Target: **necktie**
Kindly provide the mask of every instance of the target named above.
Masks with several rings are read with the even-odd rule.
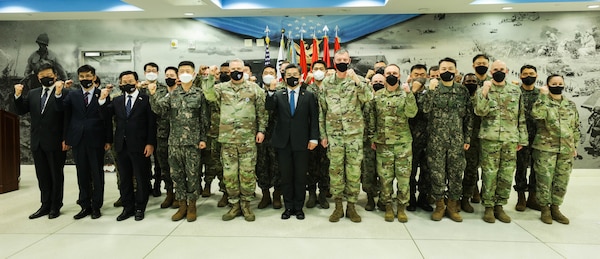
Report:
[[[128,95],[127,98],[128,98],[126,104],[126,112],[127,116],[129,116],[132,108],[132,105],[131,100],[132,96],[130,95]]]
[[[293,90],[291,91],[290,92],[290,99],[289,104],[290,102],[290,107],[291,115],[294,116],[295,110],[295,91]]]
[[[43,112],[45,108],[47,97],[48,99],[48,94],[49,88],[44,87],[44,92],[41,98],[41,104],[40,102],[41,111]]]
[[[89,98],[88,100],[89,94],[89,92],[85,92],[84,95],[84,102],[86,106],[87,107],[89,103]]]

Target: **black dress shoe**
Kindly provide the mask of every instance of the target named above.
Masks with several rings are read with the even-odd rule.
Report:
[[[295,215],[294,211],[291,209],[287,209],[282,213],[281,218],[282,219],[286,220],[288,219],[293,215]]]
[[[414,203],[409,203],[409,204],[406,209],[408,211],[416,211],[417,207],[418,206]]]
[[[140,210],[136,210],[135,213],[135,221],[140,221],[144,219],[144,211]]]
[[[101,217],[101,214],[100,209],[92,209],[91,218],[93,219],[97,219]]]
[[[152,196],[156,197],[160,197],[161,195],[160,186],[160,182],[156,181],[154,185],[152,191]]]
[[[74,219],[78,220],[83,218],[91,214],[92,212],[91,208],[82,208],[82,210],[80,212],[73,216]]]
[[[50,210],[51,209],[40,208],[34,213],[29,216],[29,219],[33,219],[41,217],[49,214]]]
[[[118,221],[122,221],[127,219],[134,215],[134,213],[133,211],[129,211],[124,209],[120,215],[115,219]]]
[[[301,210],[300,210],[296,212],[296,218],[299,220],[303,220],[305,219],[305,215],[303,211]]]
[[[421,202],[417,204],[418,206],[419,207],[425,211],[431,212],[433,211],[433,207],[426,202]]]
[[[52,219],[56,218],[60,216],[60,211],[58,210],[50,210],[49,215],[48,213],[48,218],[51,219]]]

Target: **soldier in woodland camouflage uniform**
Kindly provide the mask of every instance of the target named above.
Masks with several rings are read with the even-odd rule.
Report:
[[[505,81],[505,76],[509,71],[504,62],[497,60],[491,66],[492,81],[486,81],[483,87],[477,91],[476,96],[475,114],[481,117],[480,139],[482,148],[481,155],[483,202],[485,209],[483,220],[489,223],[494,223],[496,218],[503,222],[508,223],[512,220],[504,211],[502,206],[506,204],[509,197],[512,180],[512,176],[516,166],[516,152],[528,144],[526,122],[524,111],[524,105],[519,87]]]
[[[363,139],[363,160],[361,166],[361,182],[363,191],[367,193],[367,203],[364,210],[371,211],[375,210],[375,204],[374,197],[380,197],[380,182],[378,178],[376,158],[376,151],[370,147],[372,142],[369,136],[367,124],[368,126],[371,122],[372,116],[374,112],[373,102],[364,103],[363,112],[365,128]],[[374,91],[381,90],[385,81],[383,74],[376,74],[372,76],[372,81],[370,85]],[[381,210],[386,209],[380,198],[378,203]]]
[[[415,97],[408,85],[399,88],[400,70],[397,65],[391,64],[384,69],[385,83],[385,88],[376,92],[371,104],[372,109],[368,126],[369,138],[371,142],[371,148],[376,151],[377,172],[382,183],[382,190],[381,199],[385,206],[385,214],[384,219],[389,222],[394,220],[394,213],[392,205],[393,181],[397,179],[398,197],[397,217],[400,223],[408,221],[405,209],[409,201],[409,193],[410,189],[409,182],[412,157],[412,137],[407,119],[413,117],[419,112]]]
[[[427,149],[428,163],[431,173],[432,195],[436,201],[436,207],[431,216],[432,220],[437,221],[441,220],[445,214],[455,222],[462,222],[462,218],[458,212],[460,207],[459,201],[462,194],[462,186],[463,174],[466,164],[464,151],[469,149],[472,126],[471,112],[472,108],[471,100],[467,89],[454,81],[456,73],[456,61],[450,58],[446,58],[439,61],[440,81],[432,79],[425,97],[424,112],[428,114],[429,118],[428,130],[429,136]],[[448,199],[446,209],[444,202],[446,195]]]
[[[579,116],[576,105],[573,101],[567,99],[561,94],[565,84],[561,75],[550,75],[547,80],[547,85],[542,88],[541,93],[532,110],[532,115],[538,122],[538,127],[533,146],[534,166],[537,179],[537,198],[541,207],[541,219],[544,223],[551,224],[553,219],[562,224],[569,224],[569,219],[560,212],[559,207],[563,202],[573,165],[573,159],[577,154],[577,145],[580,139],[579,124]]]
[[[218,140],[221,144],[221,154],[224,178],[230,202],[233,206],[230,211],[221,217],[225,222],[243,214],[246,221],[255,221],[255,216],[250,209],[249,205],[254,196],[254,192],[256,188],[256,143],[262,143],[267,122],[267,114],[265,110],[265,91],[254,83],[244,80],[243,75],[244,62],[238,58],[229,62],[231,81],[214,85],[210,83],[214,78],[216,71],[212,71],[204,91],[207,100],[216,103],[221,112]]]
[[[323,90],[319,95],[319,104],[321,108],[320,119],[320,131],[322,138],[321,143],[324,147],[328,147],[328,154],[330,161],[331,192],[335,200],[336,207],[329,219],[330,222],[337,222],[344,214],[342,200],[345,196],[348,201],[346,216],[354,222],[360,222],[361,218],[355,210],[355,206],[360,190],[360,167],[363,156],[363,146],[364,120],[361,108],[373,98],[373,92],[364,78],[358,76],[353,70],[347,68],[351,61],[349,53],[344,49],[340,49],[334,55],[334,61],[336,69],[335,75],[324,79],[323,84]]]
[[[466,167],[464,171],[462,186],[461,210],[472,214],[474,210],[469,201],[475,194],[479,195],[479,191],[477,187],[477,182],[479,178],[479,162],[481,146],[480,144],[479,135],[481,120],[479,116],[475,115],[473,108],[470,112],[472,120],[472,129],[469,149],[465,151]],[[477,76],[473,73],[469,73],[464,76],[462,83],[469,92],[471,101],[474,107],[475,99],[475,94],[479,86]]]

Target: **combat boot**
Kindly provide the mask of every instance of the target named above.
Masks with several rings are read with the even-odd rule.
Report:
[[[546,206],[542,206],[541,209],[541,221],[547,224],[552,224],[552,216],[550,211],[550,207]]]
[[[485,211],[484,213],[483,220],[488,223],[495,223],[494,210],[494,208],[492,207],[485,207]]]
[[[481,201],[481,195],[478,187],[476,185],[473,189],[473,192],[471,200],[472,203],[480,203]]]
[[[377,204],[377,208],[381,211],[385,211],[385,205],[381,200],[381,196],[379,196],[378,200],[376,204]]]
[[[322,209],[328,209],[330,206],[326,198],[326,193],[322,191],[321,190],[318,196],[318,202]]]
[[[222,196],[217,205],[219,207],[224,207],[228,205],[228,193],[226,192],[224,192]]]
[[[335,201],[335,208],[332,214],[330,215],[329,220],[331,222],[337,222],[341,219],[340,218],[344,216],[344,214],[342,200],[341,198],[336,198]]]
[[[414,193],[412,193],[411,195],[410,193],[409,204],[406,209],[406,210],[411,211],[416,211],[417,207],[417,201],[416,197]]]
[[[560,223],[565,224],[569,224],[569,219],[561,213],[561,212],[558,205],[552,205],[550,206],[551,216],[553,220],[555,220]]]
[[[263,189],[262,192],[263,195],[261,200],[258,205],[258,209],[263,209],[265,208],[272,203],[270,191],[269,189]]]
[[[178,200],[174,200],[171,206],[172,209],[176,209],[180,207],[179,205],[179,201]]]
[[[355,206],[355,204],[351,202],[349,202],[347,203],[346,212],[346,216],[348,219],[349,217],[351,221],[356,223],[361,222],[361,218],[356,211]]]
[[[417,201],[417,206],[424,210],[425,211],[432,212],[433,210],[433,208],[427,200],[427,195],[424,193],[419,193],[419,195]]]
[[[281,191],[279,189],[275,189],[273,193],[273,208],[276,209],[280,209],[282,208],[281,195]]]
[[[440,198],[436,203],[436,207],[431,216],[431,219],[435,221],[439,221],[442,219],[444,215],[445,209],[444,199],[442,198]]]
[[[448,204],[446,210],[446,215],[451,219],[456,222],[462,222],[463,220],[458,211],[459,204],[457,200],[448,199]]]
[[[374,196],[372,194],[368,194],[367,200],[367,204],[365,206],[365,210],[368,211],[373,211],[375,209],[375,205]]]
[[[393,209],[393,207],[391,203],[387,203],[385,208],[386,208],[384,216],[384,220],[388,222],[393,222],[394,220],[395,215]]]
[[[164,201],[161,203],[160,208],[167,208],[171,206],[174,200],[174,194],[172,189],[168,190],[167,191],[166,196]]]
[[[228,221],[233,219],[238,216],[241,216],[242,214],[242,213],[239,202],[236,202],[228,212],[222,216],[222,220],[224,221]]]
[[[187,211],[187,215],[186,217],[188,222],[192,222],[196,220],[197,219],[196,200],[189,200],[188,202]]]
[[[201,197],[205,197],[204,198],[212,196],[211,195],[211,188],[212,180],[205,182],[205,186],[203,190],[202,189]]]
[[[309,190],[309,197],[306,203],[306,208],[314,208],[316,206],[317,200],[316,190]]]
[[[511,218],[504,212],[502,205],[495,205],[494,208],[494,217],[500,221],[505,223],[509,223],[511,222]]]
[[[172,220],[174,221],[178,221],[186,217],[187,213],[187,205],[186,200],[181,200],[177,203],[179,204],[179,208],[177,212],[172,216]]]
[[[406,214],[405,213],[406,205],[404,204],[398,204],[397,209],[397,217],[398,221],[402,223],[406,223],[408,220],[408,218]]]
[[[474,212],[474,208],[471,206],[468,198],[462,198],[460,204],[462,210],[468,213],[472,213]]]
[[[540,211],[541,207],[536,198],[536,192],[534,191],[530,191],[529,194],[526,205],[529,208],[535,210]]]
[[[518,211],[525,211],[527,202],[525,197],[525,193],[523,192],[518,192],[518,200],[516,205],[515,208]]]
[[[251,210],[250,207],[250,201],[242,201],[241,203],[241,207],[242,213],[246,221],[250,222],[255,221],[255,216]]]

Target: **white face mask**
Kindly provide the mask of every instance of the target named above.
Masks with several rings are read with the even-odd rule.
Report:
[[[179,78],[182,83],[188,83],[192,81],[193,79],[193,75],[188,73],[184,73],[180,75],[179,74]]]
[[[272,83],[270,82],[276,78],[274,76],[269,74],[270,75],[266,75],[262,77],[263,83],[266,85],[270,85],[268,84]]]
[[[324,72],[320,70],[317,70],[313,72],[313,78],[318,81],[322,81],[324,79],[325,75],[325,73]]]
[[[149,72],[151,73],[146,73],[145,76],[146,80],[150,81],[154,81],[157,80],[158,76],[158,74],[153,72]]]
[[[248,74],[244,73],[243,76],[244,80],[249,80],[250,76]]]

